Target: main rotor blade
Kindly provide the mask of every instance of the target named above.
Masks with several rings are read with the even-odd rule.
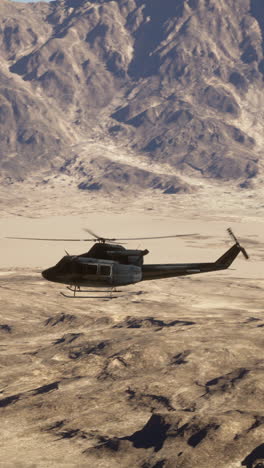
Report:
[[[124,241],[135,240],[139,240],[158,239],[164,239],[169,238],[184,237],[195,236],[199,235],[196,233],[192,233],[194,234],[184,234],[172,235],[164,236],[144,237],[126,238],[122,238],[108,239],[106,240],[117,241],[121,241],[126,240]]]
[[[96,239],[104,239],[100,236],[99,236],[96,234],[91,230],[87,228],[83,228],[84,231],[89,233],[90,234]]]
[[[55,241],[72,242],[89,241],[93,242],[96,240],[94,239],[82,239],[62,238],[43,238],[25,237],[14,237],[9,236],[5,238],[12,239],[31,240],[50,241]]]
[[[106,241],[114,243],[116,243],[116,241],[120,240],[120,239],[104,237],[99,236],[89,229],[85,228],[83,230],[87,232],[93,236],[94,236],[94,239],[92,240],[97,241],[106,242]]]
[[[198,234],[195,233],[191,234],[182,234],[163,236],[154,236],[142,237],[120,238],[110,238],[98,237],[81,239],[81,238],[76,239],[70,238],[46,238],[24,237],[8,236],[5,238],[11,239],[30,240],[47,241],[76,242],[80,242],[84,241],[86,242],[103,241],[113,242],[114,243],[119,241],[142,240],[159,239],[163,239],[181,237],[186,237],[195,236]],[[85,229],[87,231],[91,234],[95,236],[97,236],[89,230]]]

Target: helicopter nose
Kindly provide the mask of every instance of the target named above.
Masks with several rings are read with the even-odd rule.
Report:
[[[42,273],[43,278],[47,280],[51,280],[51,269],[50,268],[43,271],[42,271],[41,275]]]

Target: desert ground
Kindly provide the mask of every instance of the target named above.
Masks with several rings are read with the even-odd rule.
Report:
[[[66,467],[135,468],[264,468],[263,343],[264,317],[263,306],[263,275],[264,253],[263,204],[256,205],[259,194],[216,185],[201,187],[199,194],[161,196],[154,192],[132,197],[81,193],[60,181],[55,188],[45,187],[2,190],[1,205],[0,273],[1,397],[1,467],[34,468]],[[144,263],[163,262],[214,261],[232,244],[225,231],[230,225],[250,256],[249,262],[240,255],[228,271],[188,277],[146,282],[125,288],[121,298],[110,300],[67,299],[59,294],[65,287],[45,281],[40,275],[41,270],[56,263],[64,254],[64,248],[75,254],[88,250],[90,243],[60,243],[11,240],[5,236],[64,237],[90,237],[82,229],[90,228],[104,236],[138,236],[192,233],[198,234],[190,238],[131,242],[131,248],[148,248],[150,252]]]

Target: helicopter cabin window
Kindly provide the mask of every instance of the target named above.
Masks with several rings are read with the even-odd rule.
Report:
[[[100,265],[100,275],[105,276],[110,276],[111,272],[111,267],[107,265]]]
[[[96,264],[90,265],[92,264],[88,264],[86,265],[85,266],[85,272],[88,274],[97,274],[97,266]]]
[[[95,275],[97,274],[97,264],[92,264],[78,263],[76,266],[76,273],[80,274],[84,274]]]

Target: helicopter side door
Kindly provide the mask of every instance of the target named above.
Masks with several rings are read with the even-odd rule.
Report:
[[[110,264],[101,263],[93,262],[89,263],[85,262],[78,262],[75,266],[75,273],[81,277],[85,281],[89,280],[95,284],[97,282],[102,283],[106,283],[110,284],[112,277],[112,265]]]

